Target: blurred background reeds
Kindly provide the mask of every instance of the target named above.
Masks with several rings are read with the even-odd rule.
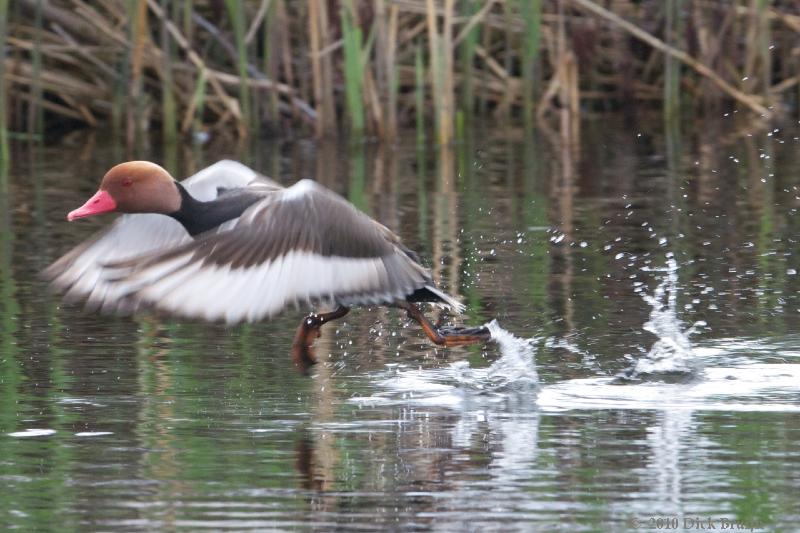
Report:
[[[577,121],[577,115],[618,111],[631,115],[652,111],[661,112],[667,121],[740,109],[755,118],[798,117],[800,93],[800,3],[793,0],[197,0],[0,0],[0,151],[12,137],[33,139],[79,128],[103,128],[132,145],[154,132],[168,142],[217,136],[335,136],[345,131],[354,136],[392,141],[403,128],[415,131],[418,138],[448,144],[477,122],[524,128],[541,121]]]

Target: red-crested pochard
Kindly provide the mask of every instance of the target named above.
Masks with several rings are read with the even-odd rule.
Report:
[[[414,303],[433,302],[460,312],[463,305],[435,287],[430,272],[420,264],[417,255],[403,246],[399,237],[336,194],[312,180],[302,180],[287,189],[234,161],[221,161],[178,183],[161,166],[141,160],[118,164],[106,173],[97,192],[82,206],[68,214],[68,221],[109,212],[129,213],[60,258],[43,273],[70,300],[86,300],[88,308],[118,311],[152,308],[179,315],[233,323],[257,321],[274,315],[290,304],[308,304],[332,311],[306,316],[296,331],[291,353],[296,366],[304,373],[317,361],[311,348],[322,324],[345,315],[353,305],[392,305],[406,310],[434,343],[445,346],[466,345],[490,339],[488,328],[441,328],[430,323]]]

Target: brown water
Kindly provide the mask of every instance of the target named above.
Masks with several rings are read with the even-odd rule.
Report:
[[[795,129],[742,132],[724,120],[678,138],[603,121],[585,123],[580,144],[571,150],[544,132],[526,139],[514,132],[481,132],[448,152],[403,144],[396,149],[258,141],[247,147],[214,146],[134,154],[163,162],[181,177],[223,157],[233,157],[287,184],[313,176],[400,234],[430,265],[441,285],[470,305],[461,321],[475,325],[494,319],[495,342],[479,347],[438,350],[396,309],[360,309],[324,329],[316,349],[324,361],[309,379],[297,375],[289,361],[289,345],[302,312],[290,311],[275,321],[230,329],[198,322],[100,316],[61,306],[35,274],[109,220],[103,219],[66,223],[63,216],[92,193],[106,168],[130,156],[112,144],[79,138],[54,147],[16,146],[0,209],[0,522],[6,529],[67,531],[276,530],[614,531],[699,528],[700,521],[737,521],[762,531],[800,531],[800,279],[799,275],[800,133]]]

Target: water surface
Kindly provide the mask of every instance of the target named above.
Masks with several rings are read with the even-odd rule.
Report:
[[[496,341],[481,347],[437,349],[396,309],[359,309],[325,329],[316,346],[322,361],[310,379],[297,375],[289,361],[289,346],[303,310],[291,310],[272,322],[233,328],[143,315],[132,318],[93,315],[60,304],[36,275],[43,267],[108,222],[109,218],[66,223],[63,216],[90,196],[106,168],[130,156],[116,146],[79,138],[53,146],[18,146],[0,201],[0,392],[0,525],[21,530],[272,530],[619,531],[656,529],[656,518],[673,519],[688,530],[695,519],[731,520],[766,531],[796,531],[800,522],[800,346],[797,209],[800,204],[800,143],[797,130],[741,131],[732,123],[705,124],[677,139],[604,120],[584,124],[580,144],[569,149],[543,132],[529,138],[510,132],[488,132],[445,151],[402,143],[397,148],[265,142],[134,154],[163,162],[180,177],[226,156],[238,159],[286,184],[313,176],[400,234],[425,259],[441,286],[469,305],[466,315],[446,320],[491,325]]]

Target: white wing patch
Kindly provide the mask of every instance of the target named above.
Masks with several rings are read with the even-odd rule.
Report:
[[[304,196],[315,189],[318,185],[315,181],[308,179],[302,179],[291,186],[285,189],[281,195],[281,200],[285,200],[287,201],[296,199]]]
[[[222,160],[209,166],[190,177],[180,182],[194,198],[200,201],[210,201],[216,199],[218,189],[232,189],[245,187],[259,176],[256,172],[243,164],[232,160]]]
[[[214,320],[223,320],[229,323],[252,322],[275,315],[287,306],[313,302],[330,303],[335,302],[344,305],[389,303],[403,298],[422,284],[422,279],[414,279],[411,275],[393,286],[388,283],[388,272],[382,258],[360,258],[328,257],[302,251],[293,251],[270,262],[243,268],[232,269],[229,265],[222,266],[193,261],[189,253],[170,260],[156,263],[126,277],[119,283],[135,294],[136,301],[148,306],[185,316]]]
[[[192,240],[179,222],[167,217],[151,214],[133,214],[121,216],[113,223],[106,233],[90,243],[84,249],[80,246],[55,263],[45,272],[59,272],[51,278],[54,286],[66,291],[65,299],[72,300],[86,297],[88,307],[98,307],[106,300],[118,298],[121,294],[104,280],[103,265],[112,258],[116,261],[127,260],[149,252],[155,251],[167,245],[179,245]]]

